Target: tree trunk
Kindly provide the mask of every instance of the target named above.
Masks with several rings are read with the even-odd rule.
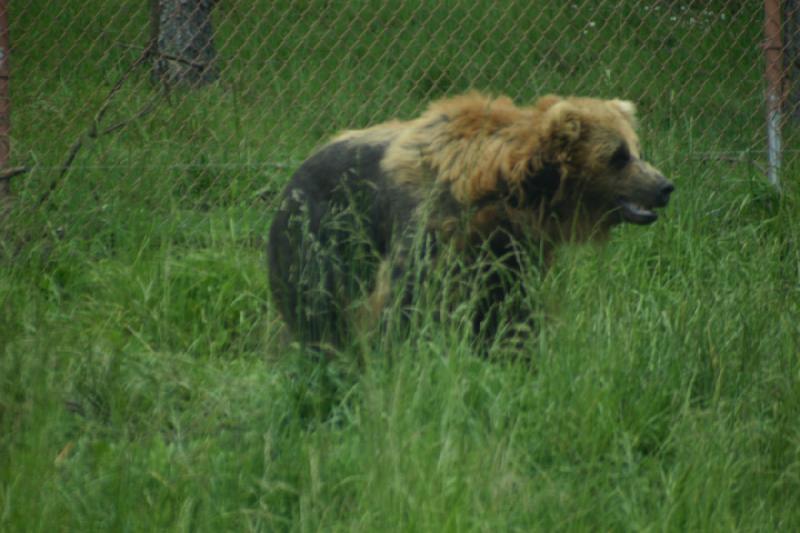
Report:
[[[783,14],[784,65],[785,69],[786,98],[784,104],[785,114],[796,121],[800,121],[800,0],[785,0]]]
[[[215,64],[216,52],[213,40],[214,35],[211,15],[215,0],[151,0],[151,44],[155,53],[153,77],[171,86],[199,87],[218,79],[218,70]]]

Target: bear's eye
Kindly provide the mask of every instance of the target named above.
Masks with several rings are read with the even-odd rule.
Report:
[[[610,162],[610,166],[616,169],[622,169],[629,163],[631,159],[631,155],[629,150],[627,146],[623,144],[618,147],[611,157]]]

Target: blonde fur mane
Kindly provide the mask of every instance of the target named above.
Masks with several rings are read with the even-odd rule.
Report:
[[[595,168],[618,138],[596,136],[576,150],[577,141],[587,141],[592,131],[612,128],[626,138],[633,151],[638,153],[638,139],[633,129],[635,122],[635,105],[629,101],[585,98],[564,98],[553,95],[542,96],[532,107],[518,107],[507,97],[494,98],[475,92],[433,102],[419,118],[408,121],[390,121],[367,129],[344,132],[332,140],[368,144],[383,144],[387,148],[380,167],[394,182],[419,200],[434,198],[433,189],[447,190],[458,203],[466,207],[481,206],[472,215],[467,227],[452,219],[433,219],[430,223],[461,241],[493,231],[502,219],[548,241],[602,239],[607,235],[608,226],[602,214],[592,211],[592,205],[580,202],[581,180],[594,173],[602,174],[606,168]],[[484,199],[504,193],[524,198],[526,181],[549,165],[558,171],[558,189],[537,205],[519,209],[502,202],[485,205]],[[550,216],[558,208],[568,216]]]
[[[455,199],[466,206],[504,187],[511,189],[521,186],[526,177],[542,169],[546,163],[560,165],[564,179],[575,177],[570,171],[577,164],[585,165],[586,161],[575,161],[570,145],[583,135],[581,124],[594,122],[613,123],[629,137],[632,145],[638,148],[638,141],[633,130],[635,109],[631,102],[619,100],[606,101],[584,98],[563,98],[551,95],[541,97],[533,107],[518,107],[507,97],[493,98],[475,92],[453,98],[433,102],[420,118],[404,123],[388,123],[384,128],[391,127],[394,136],[383,162],[383,169],[399,182],[424,186],[424,182],[437,181],[448,185]],[[595,142],[593,149],[603,149],[602,142]]]

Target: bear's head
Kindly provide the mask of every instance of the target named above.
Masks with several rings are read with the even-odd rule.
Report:
[[[580,208],[593,214],[593,218],[600,216],[610,225],[622,222],[648,225],[657,219],[656,209],[667,205],[675,186],[655,168],[642,159],[639,140],[635,131],[636,121],[634,103],[623,100],[604,100],[588,98],[563,98],[548,96],[538,102],[537,107],[542,114],[543,133],[548,145],[543,164],[558,167],[560,180],[555,198],[580,202]]]

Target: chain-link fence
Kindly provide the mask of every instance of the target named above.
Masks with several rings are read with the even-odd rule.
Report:
[[[506,94],[524,104],[547,92],[628,98],[638,103],[646,149],[654,151],[660,167],[680,166],[682,172],[702,174],[714,161],[744,161],[761,173],[766,164],[763,32],[764,3],[760,0],[497,1],[493,0],[250,0],[70,1],[32,0],[13,4],[10,12],[13,164],[30,167],[30,173],[11,182],[18,216],[44,214],[44,221],[64,231],[96,231],[104,213],[118,209],[151,217],[178,209],[200,211],[256,204],[275,195],[301,160],[332,133],[395,117],[413,117],[432,99],[473,89]]]

